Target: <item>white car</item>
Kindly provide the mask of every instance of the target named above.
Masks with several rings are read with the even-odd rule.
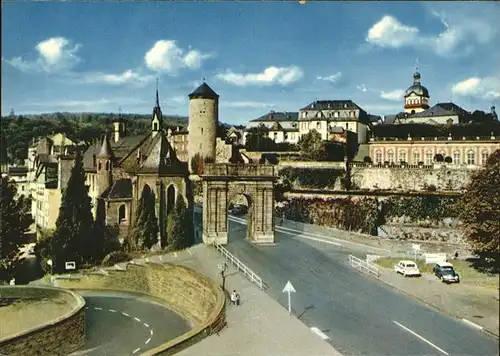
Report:
[[[418,267],[415,262],[407,260],[403,260],[398,262],[398,263],[394,265],[394,270],[398,273],[402,274],[404,277],[409,276],[421,276],[421,273]]]

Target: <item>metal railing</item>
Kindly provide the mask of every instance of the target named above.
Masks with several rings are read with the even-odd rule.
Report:
[[[214,244],[213,244],[217,251],[219,251],[225,259],[231,261],[233,265],[245,275],[251,282],[256,284],[261,290],[264,288],[264,284],[261,278],[249,268],[222,246],[214,241]]]
[[[380,272],[379,269],[372,264],[356,257],[352,255],[349,255],[349,264],[353,267],[357,269],[362,272],[365,271],[372,274],[376,275],[378,277],[380,276]]]

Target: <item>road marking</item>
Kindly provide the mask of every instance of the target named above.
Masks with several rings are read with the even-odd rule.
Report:
[[[110,309],[109,310],[110,312],[115,313],[116,313],[116,310]]]
[[[334,242],[316,238],[303,235],[300,235],[300,236],[294,233],[284,231],[280,231],[280,233],[281,233],[294,236],[298,238],[308,239],[311,240],[325,243],[330,244],[337,246],[342,246],[341,244]]]
[[[102,308],[98,307],[94,307],[95,310],[102,310]]]
[[[393,320],[393,322],[399,326],[412,334],[428,344],[442,353],[446,355],[450,355],[448,353],[432,343],[423,337],[406,327],[398,322]]]
[[[315,333],[320,336],[323,340],[326,340],[330,338],[319,329],[316,327],[311,327],[310,329]]]
[[[148,338],[145,343],[146,344],[148,344],[150,342],[151,338]]]
[[[149,325],[146,323],[144,323],[144,326],[148,328],[149,328]]]
[[[476,328],[480,330],[483,330],[483,327],[468,320],[464,318],[462,318],[462,321],[469,325],[474,326],[472,327]]]
[[[135,317],[133,318],[138,322],[142,321],[138,318],[136,317]]]
[[[124,312],[122,312],[123,315],[129,317],[130,317],[130,315]]]
[[[153,329],[150,329],[150,335],[153,335]]]
[[[133,353],[134,354],[140,351],[140,348],[138,348],[134,350]]]
[[[187,252],[191,255],[192,255],[192,253],[188,248]]]

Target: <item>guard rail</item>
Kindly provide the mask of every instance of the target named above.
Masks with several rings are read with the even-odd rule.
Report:
[[[370,273],[368,274],[373,274],[377,276],[378,278],[380,275],[380,271],[377,267],[370,263],[364,260],[358,258],[352,255],[349,255],[349,264],[353,267],[357,269],[362,272],[364,271]]]

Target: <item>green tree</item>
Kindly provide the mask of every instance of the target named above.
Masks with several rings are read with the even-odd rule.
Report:
[[[261,126],[251,128],[248,130],[247,135],[245,141],[245,148],[249,151],[273,151],[276,147],[276,143],[268,137],[269,132],[268,128],[263,125],[259,125]]]
[[[1,213],[0,228],[0,283],[10,280],[13,276],[14,270],[20,261],[17,257],[20,245],[25,242],[24,237],[32,221],[30,214],[30,207],[29,200],[21,196],[16,199],[16,188],[14,184],[8,181],[7,177],[1,177],[0,206]]]
[[[324,159],[325,155],[325,144],[322,138],[320,133],[314,129],[302,136],[298,143],[300,148],[301,154],[303,157],[309,160],[319,161]]]
[[[89,236],[88,248],[89,248],[89,256],[92,262],[96,263],[100,262],[107,252],[105,249],[105,241],[108,237],[105,219],[105,206],[103,200],[99,199],[97,202],[96,213],[96,217],[93,225],[92,232],[91,236]]]
[[[171,251],[183,249],[193,245],[194,241],[194,235],[192,211],[188,209],[184,198],[181,194],[178,194],[176,201],[175,208],[171,211],[167,217],[166,229],[167,245],[167,249]]]
[[[67,261],[74,261],[79,264],[93,260],[92,251],[90,244],[93,225],[93,218],[91,210],[91,200],[88,194],[88,188],[85,183],[85,175],[81,153],[77,151],[74,167],[72,168],[70,177],[66,188],[63,192],[59,214],[56,223],[56,229],[51,241],[51,247],[54,270],[58,272],[64,271],[64,263]]]
[[[149,186],[146,185],[143,189],[139,203],[136,212],[136,219],[134,227],[132,230],[132,242],[130,248],[149,249],[158,242],[158,224],[155,209],[155,197]]]
[[[491,263],[498,268],[499,264],[500,240],[500,150],[495,150],[488,159],[485,167],[473,176],[458,204],[460,210],[460,216],[463,223],[463,230],[470,245],[473,249],[480,259],[480,263]]]

